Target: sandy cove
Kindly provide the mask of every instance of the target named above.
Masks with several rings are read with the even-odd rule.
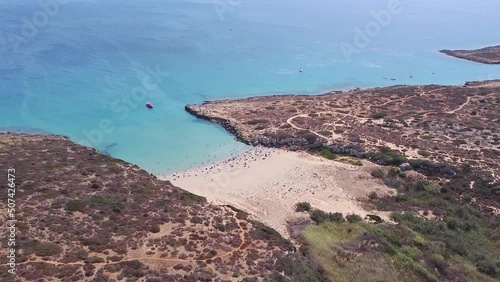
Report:
[[[337,161],[328,160],[301,152],[293,152],[269,148],[255,147],[241,154],[220,162],[203,167],[160,177],[164,180],[170,180],[174,185],[198,195],[206,197],[209,202],[216,204],[229,204],[247,212],[254,218],[274,228],[284,236],[288,238],[287,226],[288,222],[307,217],[307,213],[296,213],[293,208],[297,202],[307,201],[315,208],[330,212],[341,212],[345,215],[355,213],[363,217],[367,214],[376,214],[387,220],[388,213],[376,211],[370,211],[364,208],[361,200],[365,199],[371,191],[375,191],[381,195],[395,192],[382,184],[380,180],[374,178],[369,174],[377,166],[369,162],[363,160],[363,166],[355,166]]]

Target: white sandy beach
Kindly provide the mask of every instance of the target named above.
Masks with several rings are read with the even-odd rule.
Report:
[[[375,191],[380,195],[393,192],[378,180],[373,178],[370,173],[376,165],[366,162],[361,167],[324,159],[300,152],[291,152],[282,150],[257,147],[230,159],[193,170],[162,176],[162,180],[169,180],[175,185],[196,194],[206,197],[209,202],[216,204],[230,204],[249,213],[256,219],[274,228],[286,237],[290,237],[286,229],[287,222],[307,217],[306,213],[296,213],[293,206],[298,202],[307,201],[315,208],[330,212],[341,212],[345,215],[352,213],[358,214],[364,217],[367,213],[375,214],[387,219],[387,213],[366,210],[358,199],[365,199],[370,192]]]

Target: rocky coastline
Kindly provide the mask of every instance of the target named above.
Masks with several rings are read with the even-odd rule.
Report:
[[[441,53],[457,58],[485,64],[500,64],[500,45],[492,46],[479,49],[471,50],[440,50]]]
[[[228,119],[212,116],[205,115],[202,109],[199,105],[190,104],[185,106],[185,110],[189,113],[196,117],[200,119],[206,120],[220,125],[226,130],[230,133],[235,136],[236,140],[248,145],[252,145],[248,138],[242,134],[238,129],[238,126],[233,122]]]

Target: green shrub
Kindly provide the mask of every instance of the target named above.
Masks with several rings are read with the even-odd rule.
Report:
[[[321,156],[327,159],[332,160],[337,158],[337,156],[333,153],[332,153],[330,149],[326,148],[324,148],[321,152]]]
[[[338,212],[334,213],[327,213],[321,210],[315,210],[310,213],[310,217],[311,219],[319,224],[326,221],[338,222],[342,222],[344,221],[343,214]]]
[[[428,160],[420,159],[416,159],[414,160],[410,160],[409,162],[411,166],[411,167],[420,172],[427,175],[439,175],[443,174],[448,175],[454,175],[460,170],[454,166],[449,165],[440,163],[433,162]]]
[[[317,138],[317,136],[311,133],[310,134],[306,134],[302,136],[309,144],[312,144],[316,142]]]
[[[203,221],[203,219],[197,216],[193,216],[190,220],[191,222],[197,224],[201,224]]]
[[[414,187],[416,191],[425,191],[435,193],[439,192],[441,187],[440,186],[437,182],[425,179],[426,180],[417,180],[413,182],[411,182],[406,185],[411,186],[413,186]]]
[[[97,246],[103,246],[107,245],[110,241],[110,236],[106,234],[97,234],[96,236],[88,238],[82,238],[81,241],[84,246],[89,246],[91,249]]]
[[[397,253],[394,257],[394,261],[397,266],[404,269],[413,269],[415,263],[412,258],[402,253]]]
[[[426,135],[421,135],[419,136],[420,138],[425,140],[429,140],[434,138],[434,136],[430,134],[424,134]]]
[[[383,221],[381,217],[376,215],[368,214],[366,217],[370,220],[377,224],[382,223]]]
[[[254,239],[264,240],[269,242],[276,246],[280,246],[288,250],[293,250],[294,248],[293,244],[288,240],[284,238],[274,229],[263,224],[263,223],[256,221],[252,221],[252,224],[255,228],[249,232],[250,237]]]
[[[394,165],[399,166],[399,165],[408,161],[408,159],[397,151],[383,150],[379,151],[381,152],[375,153],[371,153],[367,155],[369,159],[370,159],[375,162],[384,165]]]
[[[377,169],[374,169],[371,173],[372,176],[376,178],[382,179],[384,178],[386,174],[384,170],[380,168],[375,168]]]
[[[424,150],[420,150],[419,149],[418,154],[424,157],[430,157],[431,155],[432,154],[428,151]]]
[[[384,184],[389,187],[392,188],[396,189],[401,188],[402,183],[400,179],[393,177],[388,177],[384,179]]]
[[[400,172],[400,169],[395,167],[391,167],[388,172],[387,175],[389,177],[395,177],[399,176]]]
[[[284,273],[288,277],[284,277],[279,273],[273,273],[269,280],[263,280],[266,281],[284,282],[287,281],[322,282],[328,281],[322,272],[323,271],[318,270],[316,266],[312,265],[310,266],[308,261],[303,259],[299,256],[284,256],[276,261],[275,269],[280,272]]]
[[[49,242],[40,242],[42,243],[38,243],[35,248],[35,254],[38,256],[44,257],[49,256],[53,256],[58,255],[61,251],[61,249],[57,244]]]
[[[186,201],[199,202],[204,202],[208,201],[204,197],[196,195],[187,191],[183,191],[180,196],[180,200]]]
[[[317,139],[317,136],[308,130],[301,130],[296,133],[297,136],[302,137],[308,141],[311,144],[315,143]]]
[[[104,263],[105,260],[103,258],[95,256],[91,257],[87,257],[89,258],[85,259],[85,263],[90,264],[100,263]]]
[[[453,144],[458,146],[467,144],[467,141],[462,139],[457,139],[452,141]]]
[[[370,191],[368,198],[369,196],[369,199],[375,200],[373,199],[378,199],[378,195],[377,192],[373,191],[371,193]]]
[[[88,252],[86,250],[82,249],[79,250],[75,252],[75,257],[81,260],[85,260],[88,256]]]
[[[74,212],[75,211],[84,212],[86,208],[87,204],[86,201],[80,200],[69,200],[66,204],[66,210]]]
[[[328,130],[321,130],[323,131],[319,131],[318,133],[324,136],[332,136],[332,132]]]
[[[477,267],[479,271],[491,276],[497,276],[500,272],[499,264],[489,260],[483,260],[477,264]]]
[[[295,211],[298,212],[302,212],[307,211],[307,212],[311,210],[311,206],[310,203],[306,202],[300,202],[296,204]]]
[[[59,167],[60,165],[52,163],[47,163],[47,165],[46,165],[48,169],[53,169]]]
[[[253,252],[249,252],[247,255],[247,259],[250,260],[254,261],[255,260],[259,258],[259,257],[258,253]]]
[[[361,160],[357,159],[350,159],[349,158],[348,163],[355,166],[363,166],[363,164]]]
[[[253,120],[247,121],[246,123],[250,125],[254,125],[266,123],[268,122],[268,120],[262,119],[255,119]]]
[[[159,233],[161,230],[159,225],[157,224],[153,224],[150,228],[150,232],[155,233]]]
[[[109,206],[113,204],[113,200],[110,198],[99,196],[92,196],[89,200],[90,205],[96,207],[102,207]]]
[[[374,119],[380,119],[385,117],[386,115],[386,113],[384,112],[377,112],[375,113],[374,113],[370,116]]]
[[[359,222],[362,221],[362,217],[356,214],[350,214],[346,216],[346,220],[351,223]]]

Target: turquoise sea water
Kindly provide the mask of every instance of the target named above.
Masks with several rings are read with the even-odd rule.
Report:
[[[374,15],[394,4],[392,0],[316,0],[218,0],[214,1],[158,0],[135,1],[101,0],[41,0],[50,7],[44,10],[38,1],[0,0],[0,130],[58,133],[70,136],[75,141],[93,146],[155,173],[179,170],[211,160],[219,159],[246,148],[217,126],[197,119],[184,112],[184,105],[214,99],[283,93],[320,93],[327,90],[405,84],[461,84],[469,80],[500,78],[500,66],[483,65],[456,59],[439,54],[438,49],[476,48],[500,43],[497,30],[500,25],[500,0],[469,1],[461,0],[400,0],[400,11],[392,14],[390,20],[374,26]],[[356,45],[357,29],[372,28],[368,40]],[[362,46],[347,60],[342,48],[346,46]],[[148,101],[154,102],[155,110],[147,110],[143,104]],[[394,76],[398,81],[383,80]]]

